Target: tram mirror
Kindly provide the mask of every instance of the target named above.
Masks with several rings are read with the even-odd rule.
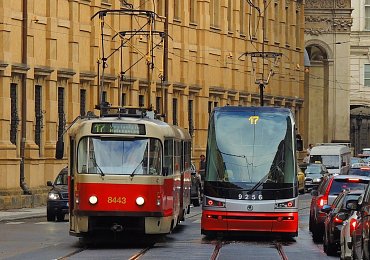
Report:
[[[55,158],[58,159],[63,159],[64,153],[64,144],[63,140],[58,140],[56,144],[56,153]]]

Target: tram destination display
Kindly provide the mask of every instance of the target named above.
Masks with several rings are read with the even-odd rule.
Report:
[[[146,133],[145,125],[141,124],[120,123],[104,122],[100,122],[102,123],[93,123],[92,125],[91,132],[94,134],[126,134],[141,135],[145,135]]]

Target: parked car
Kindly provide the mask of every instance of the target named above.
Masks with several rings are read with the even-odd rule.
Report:
[[[56,218],[59,221],[64,221],[65,215],[69,212],[68,197],[68,167],[64,167],[57,176],[53,183],[50,181],[47,182],[47,186],[51,186],[53,188],[48,192],[47,207],[47,221],[55,221]]]
[[[360,191],[352,190],[343,190],[337,197],[334,201],[332,205],[324,205],[321,211],[327,213],[324,223],[324,233],[323,242],[324,252],[329,256],[336,255],[340,247],[340,234],[344,223],[352,214],[355,209],[356,209],[357,201],[360,195],[363,194],[364,190],[358,190]]]
[[[319,185],[322,179],[325,174],[328,174],[328,170],[326,168],[323,164],[314,164],[312,163],[308,165],[305,172],[305,190],[310,191],[308,190],[316,189]]]
[[[349,174],[354,175],[366,176],[370,176],[370,167],[366,165],[365,166],[361,165],[363,166],[356,168],[350,168],[349,173]]]
[[[340,259],[352,259],[352,234],[357,224],[358,210],[357,212],[358,203],[358,199],[353,206],[357,209],[353,210],[351,215],[347,220],[343,222],[343,225],[340,234]],[[361,196],[363,196],[363,192]]]
[[[317,190],[313,190],[311,193],[312,196],[310,208],[309,229],[312,232],[313,240],[317,242],[322,240],[324,233],[324,222],[326,217],[326,213],[322,212],[321,210],[325,204],[331,205],[340,192],[346,189],[355,190],[365,190],[370,180],[370,178],[365,176],[349,175],[326,175],[323,179]]]
[[[365,192],[363,196],[358,199],[357,214],[357,222],[354,230],[352,234],[352,255],[353,259],[370,259],[370,237],[369,232],[370,220],[369,215],[370,217],[370,187],[368,187]]]
[[[305,191],[305,175],[304,173],[300,168],[299,166],[297,169],[298,188],[299,192],[301,194],[303,194]]]
[[[202,185],[201,178],[195,167],[194,163],[192,161],[191,166],[191,201],[193,205],[194,206],[196,207],[200,206],[202,199]]]

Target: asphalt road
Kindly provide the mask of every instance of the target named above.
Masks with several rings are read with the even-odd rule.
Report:
[[[0,223],[0,259],[112,259],[234,259],[316,259],[335,259],[339,257],[327,257],[323,251],[322,244],[315,244],[308,230],[308,225],[310,194],[305,194],[300,197],[299,212],[300,216],[299,233],[298,237],[289,241],[270,236],[246,237],[225,237],[209,240],[200,234],[200,221],[201,211],[200,207],[193,208],[191,213],[186,220],[172,233],[164,237],[146,240],[129,236],[119,243],[108,241],[106,239],[89,244],[81,244],[78,238],[69,236],[68,232],[69,226],[68,221],[62,222],[47,222],[45,218],[27,219],[16,221],[5,221]]]

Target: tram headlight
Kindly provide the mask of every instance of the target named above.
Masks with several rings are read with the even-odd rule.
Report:
[[[275,203],[275,209],[288,208],[295,208],[296,204],[295,206],[295,200],[292,200],[290,201],[278,203]]]
[[[136,199],[136,203],[138,206],[142,206],[143,205],[145,201],[143,197],[139,196],[141,197],[137,197]]]
[[[205,205],[205,206],[214,207],[225,207],[225,203],[221,201],[214,200],[209,198],[206,198]]]
[[[90,196],[89,199],[90,204],[94,205],[98,202],[98,198],[95,196]]]

